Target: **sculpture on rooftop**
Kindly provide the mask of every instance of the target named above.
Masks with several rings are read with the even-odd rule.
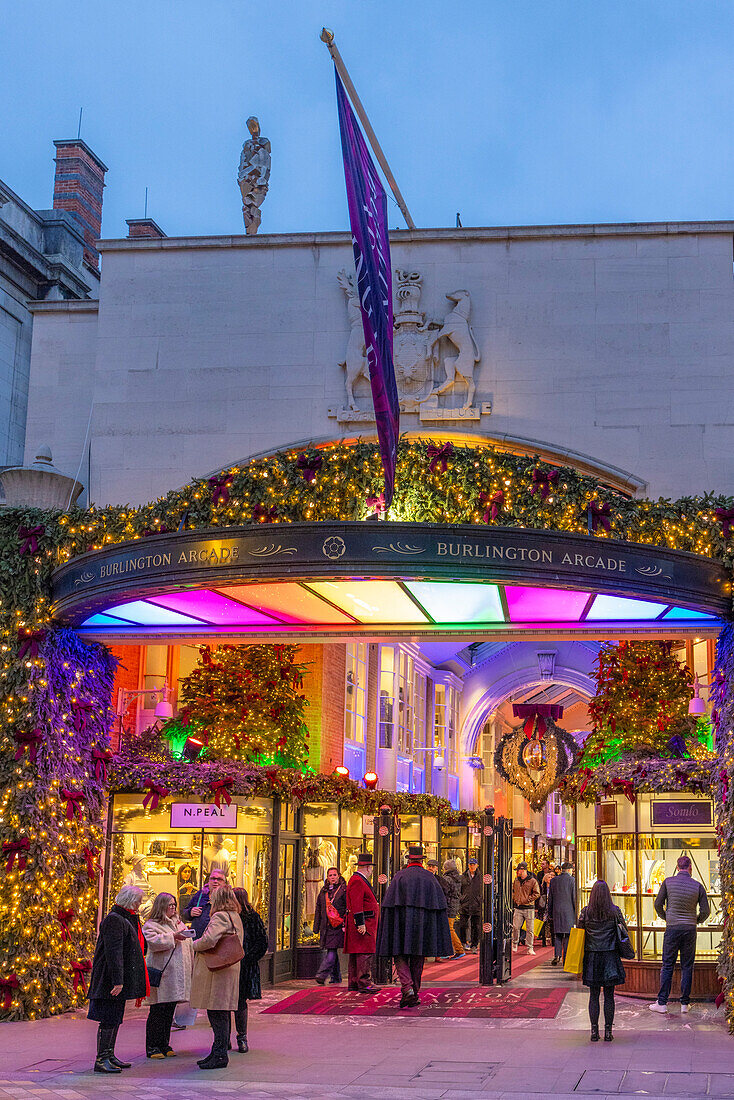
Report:
[[[259,121],[252,115],[247,121],[247,127],[251,136],[243,145],[239,164],[238,181],[242,198],[242,210],[246,234],[251,235],[256,234],[261,222],[261,213],[259,208],[267,195],[271,168],[271,142],[261,136]]]

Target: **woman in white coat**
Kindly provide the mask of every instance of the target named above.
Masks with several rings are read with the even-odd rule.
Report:
[[[146,1057],[159,1059],[174,1055],[169,1041],[176,1003],[189,1001],[193,963],[193,952],[190,933],[177,914],[177,901],[171,894],[162,892],[155,897],[150,914],[143,926],[143,934],[147,943],[146,965],[162,971],[159,987],[151,986],[149,1002],[150,1008],[146,1026]]]

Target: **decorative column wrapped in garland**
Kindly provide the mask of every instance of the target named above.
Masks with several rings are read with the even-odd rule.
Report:
[[[102,846],[102,813],[106,796],[111,693],[116,663],[104,646],[85,644],[70,630],[34,626],[35,646],[26,645],[28,632],[12,638],[6,629],[3,634],[4,681],[17,685],[4,692],[2,731],[0,735],[0,959],[0,1019],[32,1019],[65,1011],[84,1002],[95,941]]]
[[[712,718],[716,734],[716,746],[719,756],[713,787],[716,813],[724,925],[719,955],[718,973],[723,982],[723,994],[729,1030],[734,1034],[734,625],[730,624],[723,628],[717,642],[716,661],[712,681],[711,700],[713,704]]]

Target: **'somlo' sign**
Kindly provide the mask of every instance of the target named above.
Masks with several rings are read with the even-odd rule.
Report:
[[[670,801],[654,800],[651,804],[651,825],[656,826],[712,826],[712,803],[707,800],[685,801]]]
[[[217,806],[213,803],[209,804],[193,803],[173,803],[170,808],[170,828],[199,829],[203,828],[220,827],[230,829],[236,829],[237,823],[237,805],[233,803],[229,805]]]

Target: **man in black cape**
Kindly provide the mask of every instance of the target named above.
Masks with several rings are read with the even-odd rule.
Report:
[[[425,958],[447,956],[453,953],[449,927],[446,898],[437,878],[423,867],[424,853],[421,846],[410,846],[407,866],[395,874],[384,896],[381,909],[377,941],[377,955],[392,956],[402,991],[400,1007],[415,1007],[420,1003],[419,992]]]

